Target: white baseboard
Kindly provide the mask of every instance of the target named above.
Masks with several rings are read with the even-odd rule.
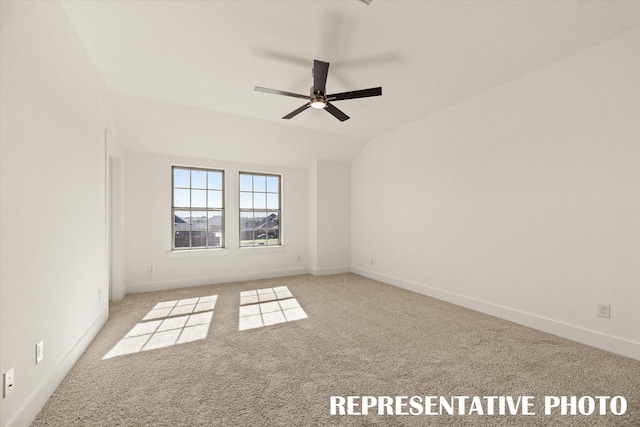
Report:
[[[309,273],[309,268],[300,268],[266,271],[213,276],[152,282],[129,284],[126,287],[126,293],[134,293],[149,292],[182,288],[211,285],[243,281],[276,278],[299,275],[305,275]]]
[[[633,359],[640,360],[640,343],[577,326],[492,303],[439,289],[426,285],[352,266],[350,271],[356,274],[441,300],[513,322],[535,329],[628,357]]]
[[[316,268],[309,268],[308,273],[314,276],[322,276],[338,274],[342,274],[351,272],[351,266],[342,266],[340,267]]]
[[[7,427],[16,427],[29,426],[54,392],[97,335],[108,319],[109,311],[107,307],[99,316],[75,345],[71,349],[63,359],[35,390],[31,394],[20,407],[14,417],[7,422]]]

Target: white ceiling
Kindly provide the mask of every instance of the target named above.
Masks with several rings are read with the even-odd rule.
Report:
[[[130,150],[248,161],[255,161],[248,153],[263,150],[261,163],[301,165],[317,157],[348,161],[372,138],[546,66],[568,56],[640,26],[640,1],[426,1],[374,0],[370,6],[356,0],[308,1],[229,1],[63,1],[63,5],[112,95],[123,146]],[[335,102],[351,119],[342,123],[324,111],[308,110],[288,121],[280,118],[303,104],[303,100],[252,91],[255,85],[304,94],[309,91],[313,58],[330,62],[327,93],[383,86],[383,96]],[[280,132],[283,140],[276,149],[264,149],[264,142],[275,143]]]

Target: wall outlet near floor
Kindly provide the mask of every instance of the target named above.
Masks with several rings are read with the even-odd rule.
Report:
[[[610,304],[598,303],[597,309],[597,313],[598,317],[600,317],[608,319],[610,318]]]
[[[14,386],[14,369],[13,367],[11,368],[3,374],[4,384],[4,392],[3,396],[5,399],[12,390],[13,390]]]
[[[370,260],[370,264],[373,265],[374,265],[374,260],[372,257]]]
[[[43,341],[40,341],[40,342],[36,344],[36,365],[40,363],[43,359],[44,356]]]
[[[148,273],[150,274],[154,274],[155,270],[155,267],[153,265],[149,265],[148,268]]]

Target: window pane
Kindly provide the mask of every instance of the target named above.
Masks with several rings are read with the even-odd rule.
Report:
[[[189,240],[189,231],[176,231],[175,234],[175,240],[174,247],[177,248],[186,248],[190,247]]]
[[[243,209],[251,209],[253,206],[252,201],[253,203],[252,194],[252,193],[245,192],[241,192],[240,195],[240,208]]]
[[[258,245],[262,245],[266,244],[267,234],[268,229],[267,222],[267,217],[266,212],[254,212],[254,231],[256,243]]]
[[[267,191],[270,192],[279,192],[279,177],[272,176],[268,176],[270,177],[267,177]]]
[[[253,246],[253,240],[254,236],[253,231],[253,212],[241,212],[240,217],[240,246]]]
[[[173,207],[190,207],[190,190],[186,189],[174,189],[174,194]]]
[[[207,233],[207,247],[220,247],[222,246],[221,241],[222,243],[222,235],[221,233],[208,230]]]
[[[280,245],[279,234],[279,213],[269,213],[267,220],[267,225],[268,229],[267,236],[268,240],[267,241],[267,245]]]
[[[206,179],[207,175],[206,171],[196,170],[192,170],[191,173],[191,187],[193,188],[206,189]]]
[[[179,248],[189,247],[190,245],[189,237],[190,229],[190,211],[175,211],[174,218],[174,247]]]
[[[205,190],[191,190],[191,206],[194,207],[202,208],[206,208],[206,199],[207,195]]]
[[[193,230],[191,235],[192,241],[192,247],[206,247],[206,231],[204,230]]]
[[[208,207],[213,208],[221,208],[223,207],[222,198],[222,191],[210,191],[212,190],[208,191]]]
[[[269,213],[268,217],[267,218],[267,226],[270,228],[277,228],[279,224],[279,217],[278,213]]]
[[[207,241],[207,245],[210,247],[222,247],[222,212],[210,212],[208,220]]]
[[[266,177],[261,175],[254,175],[254,186],[253,191],[257,191],[264,192],[266,191]]]
[[[253,227],[253,213],[251,212],[241,212],[241,226],[243,226],[247,228]]]
[[[222,172],[213,171],[209,171],[208,174],[208,189],[222,190]]]
[[[222,216],[222,212],[209,212],[208,215],[208,229],[209,231],[213,231],[221,233],[223,231]]]
[[[240,174],[240,190],[243,191],[251,191],[253,190],[252,181],[252,175],[242,174]]]
[[[254,209],[265,209],[266,207],[266,193],[254,193],[253,198],[253,205]]]
[[[201,231],[205,231],[207,228],[207,216],[208,216],[206,211],[191,211],[191,228],[192,232],[200,230]]]
[[[274,194],[268,193],[267,196],[267,209],[279,209],[279,196],[278,194]]]
[[[173,183],[174,187],[190,188],[190,171],[186,169],[181,169],[175,168],[173,169],[174,177],[174,181]]]
[[[174,220],[176,226],[181,225],[182,228],[186,227],[187,230],[189,230],[189,225],[191,221],[191,215],[190,211],[185,211],[177,210],[175,211]],[[186,226],[182,226],[181,224],[186,224]]]

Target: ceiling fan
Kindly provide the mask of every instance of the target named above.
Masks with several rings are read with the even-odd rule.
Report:
[[[339,93],[329,95],[325,93],[327,76],[330,63],[317,60],[314,60],[313,73],[313,86],[311,87],[309,96],[283,91],[256,86],[255,91],[275,94],[299,98],[309,100],[306,104],[281,118],[285,119],[290,119],[310,107],[316,109],[324,109],[342,122],[350,118],[346,114],[332,104],[332,102],[350,99],[378,96],[382,95],[382,88],[380,87]]]

